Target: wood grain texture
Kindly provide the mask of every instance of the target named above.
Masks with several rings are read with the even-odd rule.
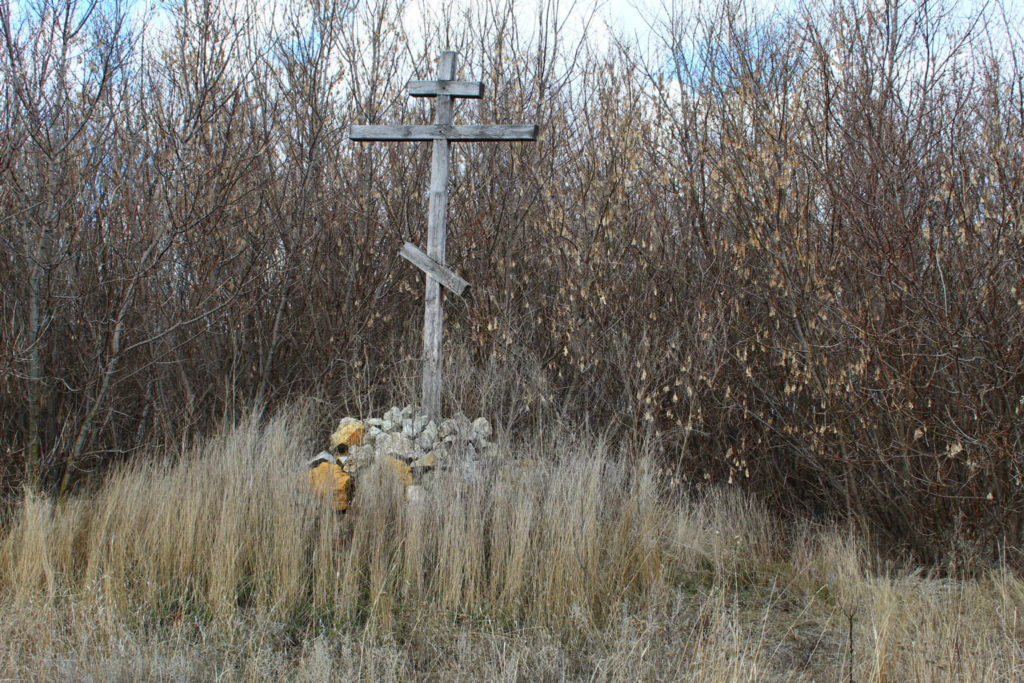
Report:
[[[442,140],[456,142],[504,141],[527,141],[536,140],[539,126],[527,124],[455,125],[449,124],[431,125],[350,125],[349,139],[355,141],[435,141]],[[439,100],[448,96],[437,96]]]
[[[442,285],[459,296],[463,296],[469,288],[470,284],[453,271],[446,267],[439,264],[422,251],[412,244],[407,242],[400,251],[401,256],[436,280]]]
[[[452,97],[469,98],[477,99],[482,97],[484,92],[484,83],[477,81],[447,81],[438,80],[434,81],[409,81],[408,86],[408,94],[413,97],[434,97],[442,95],[447,95]]]
[[[439,424],[441,417],[441,385],[443,326],[442,300],[439,281],[428,274],[426,280],[425,311],[423,340],[424,344],[422,402],[421,407],[424,414]],[[427,256],[441,266],[445,266],[446,220],[450,158],[450,141],[442,138],[433,140],[430,185],[428,199],[428,229]],[[437,96],[435,123],[440,127],[451,127],[452,117],[452,97],[445,95]],[[456,69],[456,52],[444,51],[441,56],[438,72],[438,80],[453,80]]]
[[[482,82],[456,81],[456,52],[446,51],[441,54],[436,81],[409,81],[408,88],[411,97],[436,97],[436,114],[434,125],[351,125],[348,138],[354,141],[432,141],[431,175],[428,193],[428,230],[426,254],[410,243],[406,243],[400,254],[426,272],[426,284],[423,341],[423,378],[421,412],[438,422],[441,417],[441,380],[443,331],[442,286],[461,295],[469,288],[469,284],[445,266],[446,218],[451,149],[451,142],[502,141],[531,141],[537,139],[539,130],[537,125],[453,125],[453,97],[481,98],[484,89]]]

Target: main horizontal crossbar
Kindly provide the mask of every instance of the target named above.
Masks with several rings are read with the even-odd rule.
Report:
[[[414,125],[380,126],[354,125],[350,127],[349,138],[354,141],[428,141],[433,140],[468,141],[509,141],[536,140],[538,133],[538,125],[511,125],[495,124],[493,125]]]
[[[484,86],[482,82],[443,80],[433,81],[409,81],[408,86],[409,95],[413,97],[435,97],[441,95],[464,98],[481,98],[484,91]]]

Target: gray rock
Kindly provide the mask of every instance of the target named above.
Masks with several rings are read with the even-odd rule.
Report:
[[[463,458],[453,470],[467,480],[476,480],[482,477],[484,472],[478,460],[471,458]]]
[[[353,446],[349,448],[344,468],[346,471],[351,473],[364,468],[373,462],[375,458],[374,447],[367,445]]]
[[[428,417],[424,415],[417,415],[413,420],[413,429],[417,434],[421,434],[426,425],[429,421]]]
[[[350,446],[348,456],[356,458],[368,456],[373,454],[374,450],[372,446],[365,444],[362,445]]]
[[[418,446],[425,451],[430,451],[436,444],[438,440],[438,430],[433,421],[428,421],[419,435],[417,441]]]
[[[385,423],[382,427],[386,431],[393,431],[396,424],[401,424],[402,418],[402,410],[396,407],[393,407],[385,412],[383,419]]]
[[[356,476],[379,457],[390,456],[409,464],[416,484],[423,483],[428,485],[436,477],[460,476],[469,478],[482,476],[482,468],[492,467],[498,449],[489,439],[494,432],[487,418],[469,419],[461,413],[438,423],[416,413],[411,405],[401,407],[393,406],[388,408],[380,418],[370,418],[364,421],[367,429],[363,444],[349,448],[344,469]],[[341,426],[354,420],[347,417],[342,419]]]
[[[440,466],[444,460],[443,454],[437,450],[432,450],[411,463],[412,469],[430,470]]]
[[[376,444],[375,450],[378,455],[389,455],[405,462],[411,462],[423,456],[423,450],[417,447],[415,441],[399,433],[383,434]]]
[[[453,418],[443,419],[438,429],[438,436],[443,439],[452,435],[457,431],[457,423]]]
[[[486,418],[480,417],[473,421],[471,428],[473,438],[478,441],[485,440],[491,436],[492,430],[490,423]]]

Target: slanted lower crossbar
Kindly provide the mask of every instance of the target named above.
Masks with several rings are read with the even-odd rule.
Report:
[[[400,252],[401,256],[436,280],[442,285],[459,296],[463,296],[470,287],[469,283],[447,267],[435,261],[422,251],[410,243],[406,242]]]

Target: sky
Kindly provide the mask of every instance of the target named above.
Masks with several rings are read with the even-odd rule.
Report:
[[[578,36],[586,28],[588,37],[599,44],[610,43],[612,33],[644,36],[648,31],[648,25],[643,17],[657,16],[664,0],[514,0],[515,12],[520,28],[534,25],[540,4],[556,7],[556,13],[565,24],[565,29],[572,36]],[[419,14],[436,15],[442,6],[454,8],[456,13],[463,7],[477,7],[484,3],[479,0],[410,0],[411,4],[406,15],[407,25],[415,25]],[[586,19],[592,15],[594,19],[587,26]]]
[[[700,0],[578,0],[574,5],[572,0],[555,0],[561,6],[563,13],[572,17],[581,18],[594,8],[603,25],[616,32],[623,32],[631,36],[635,34],[643,38],[649,31],[648,21],[665,17],[672,5],[689,10],[704,4],[714,5],[714,1],[705,3]],[[757,8],[766,15],[775,11],[791,9],[802,4],[799,0],[746,0],[746,6]],[[980,8],[996,9],[997,0],[929,0],[934,5],[957,5],[963,13]],[[467,5],[472,6],[480,4],[480,0],[413,0],[414,9],[424,7],[434,11],[443,4],[459,6]],[[522,20],[527,20],[535,16],[538,0],[515,0],[517,16]],[[1024,0],[998,0],[1009,9],[1013,15],[1024,16]],[[904,0],[903,5],[913,5],[916,0]],[[865,0],[854,0],[859,4]],[[608,29],[596,27],[599,31]]]
[[[610,46],[617,34],[633,39],[640,48],[645,49],[652,38],[651,24],[656,26],[665,22],[670,13],[687,15],[696,11],[703,5],[715,6],[719,0],[513,0],[519,26],[525,27],[534,25],[538,4],[558,6],[558,14],[565,20],[566,38],[578,37],[583,31],[585,18],[593,12],[597,15],[585,31],[593,46],[600,48]],[[923,0],[936,10],[953,7],[953,16],[961,19],[981,11],[991,17],[997,16],[1001,5],[1014,20],[1010,21],[1011,29],[1024,33],[1024,0]],[[490,0],[410,0],[411,4],[406,16],[406,26],[415,26],[420,13],[435,15],[442,6],[458,8],[480,6]],[[754,16],[768,16],[777,12],[787,13],[800,6],[813,7],[823,3],[818,0],[741,0]],[[855,5],[880,4],[885,0],[845,0]],[[913,6],[922,0],[894,0],[904,6]],[[500,5],[505,0],[493,0]]]
[[[570,44],[585,32],[591,44],[598,49],[611,46],[615,36],[625,36],[644,49],[652,36],[651,25],[663,25],[670,13],[680,10],[686,14],[699,10],[700,5],[716,5],[720,0],[407,0],[409,4],[404,19],[405,27],[415,34],[415,27],[423,24],[422,15],[437,16],[442,7],[450,7],[456,16],[465,8],[477,8],[485,4],[504,5],[506,1],[512,1],[520,29],[529,30],[536,26],[538,7],[554,8],[555,13],[564,26],[563,38]],[[1024,0],[925,0],[932,6],[955,5],[961,18],[980,9],[993,17],[1003,5],[1015,19],[1018,47],[1024,28]],[[148,16],[151,35],[166,28],[169,16],[164,9],[176,0],[97,0],[101,7],[118,5],[129,8],[129,13],[136,18]],[[766,16],[778,11],[786,11],[805,3],[812,7],[818,0],[738,0],[754,10],[751,14]],[[268,12],[268,20],[289,4],[290,0],[253,0]],[[36,5],[47,0],[0,0],[7,5],[16,24],[21,4]],[[251,0],[211,0],[221,6],[245,3]],[[884,0],[846,0],[858,4],[879,4]],[[91,0],[77,0],[81,8],[88,6]],[[901,4],[912,5],[922,0],[902,0]]]

